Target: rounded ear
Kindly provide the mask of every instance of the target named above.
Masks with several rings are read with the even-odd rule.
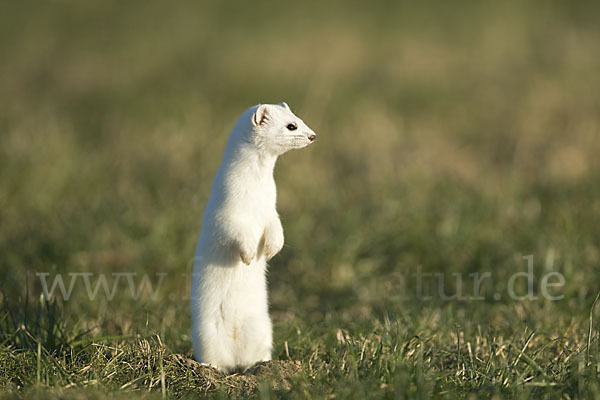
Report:
[[[286,102],[282,102],[281,104],[280,102],[280,106],[281,106],[287,109],[287,110],[291,110],[290,109],[287,103]]]
[[[257,108],[252,118],[252,122],[254,126],[258,126],[262,125],[267,122],[270,118],[270,117],[268,109],[268,105],[264,104],[262,104]]]

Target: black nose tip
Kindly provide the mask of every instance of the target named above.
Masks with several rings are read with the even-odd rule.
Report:
[[[312,142],[316,139],[316,135],[314,134],[312,134],[308,136],[308,139]]]

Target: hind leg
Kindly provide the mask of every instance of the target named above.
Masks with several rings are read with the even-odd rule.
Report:
[[[271,321],[268,315],[262,316],[255,316],[246,320],[243,327],[243,335],[239,336],[236,344],[237,354],[236,360],[238,365],[246,369],[259,362],[271,360],[272,344],[272,330]]]
[[[199,362],[210,365],[221,371],[227,372],[236,366],[233,345],[228,337],[225,333],[223,328],[214,323],[206,321],[202,321],[193,325],[192,331],[194,351],[194,358]]]

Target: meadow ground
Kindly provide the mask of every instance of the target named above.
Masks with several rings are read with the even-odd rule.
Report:
[[[592,307],[600,288],[600,28],[597,2],[449,2],[430,4],[334,2],[272,3],[254,2],[241,6],[229,3],[105,2],[1,2],[0,13],[0,382],[2,397],[45,398],[142,398],[249,395],[301,398],[600,398],[600,306]],[[229,131],[238,115],[250,104],[285,101],[320,135],[314,147],[284,155],[277,164],[278,204],[286,235],[286,248],[271,262],[269,275],[276,362],[259,365],[245,374],[223,375],[190,361],[189,274],[203,210]],[[44,281],[50,288],[58,277],[73,291],[67,300],[57,285],[52,299],[41,298]]]

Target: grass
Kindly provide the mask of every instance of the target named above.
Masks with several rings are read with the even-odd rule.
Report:
[[[169,4],[156,1],[80,3],[60,1],[37,4],[26,1],[0,4],[0,337],[0,390],[6,398],[169,398],[246,396],[300,398],[599,398],[600,350],[598,323],[600,208],[600,99],[598,6],[591,2],[563,3],[492,2],[439,4],[310,2],[293,5],[258,2],[240,8],[221,3]],[[285,101],[320,135],[317,143],[308,149],[287,154],[277,164],[278,204],[286,236],[286,247],[271,263],[269,275],[276,362],[259,365],[246,374],[223,375],[190,361],[189,275],[203,209],[229,132],[237,116],[250,104]],[[74,278],[71,297],[43,298],[42,272],[49,286],[61,275],[67,288]],[[531,256],[531,299],[515,299],[528,293],[528,276],[517,277],[512,298],[508,290],[515,273],[529,273],[527,257]],[[543,289],[544,278],[556,271],[565,283]],[[487,275],[477,290],[474,281]],[[555,275],[545,283],[560,283]]]

